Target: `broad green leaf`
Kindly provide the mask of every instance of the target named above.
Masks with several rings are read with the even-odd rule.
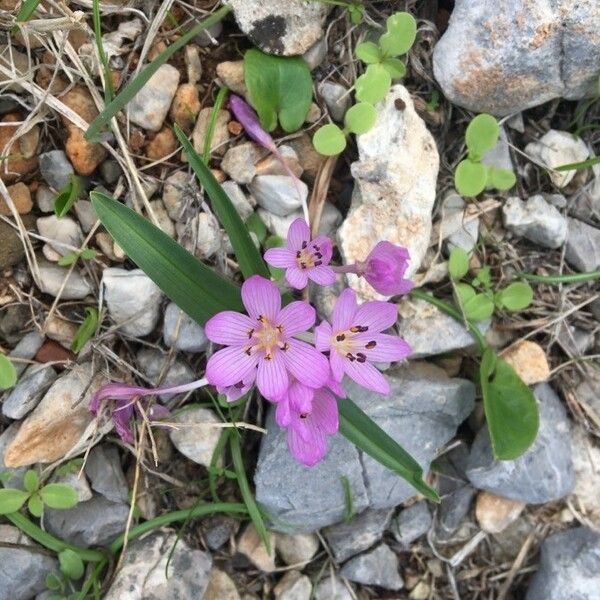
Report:
[[[390,89],[391,83],[391,77],[387,70],[380,64],[370,64],[367,68],[365,73],[357,78],[355,86],[355,94],[358,101],[363,102],[367,102],[371,104],[375,104],[384,99]]]
[[[78,502],[78,493],[74,488],[66,484],[50,483],[40,489],[39,493],[44,504],[51,508],[58,509],[66,509],[74,507]]]
[[[498,302],[504,307],[510,311],[517,311],[525,309],[531,305],[534,296],[532,287],[527,282],[515,282],[498,292],[497,297]]]
[[[81,184],[81,180],[78,176],[73,174],[70,177],[69,183],[61,190],[54,203],[54,211],[56,216],[60,218],[67,214],[80,195],[82,187]]]
[[[466,251],[460,247],[456,247],[451,250],[448,262],[448,270],[451,278],[457,281],[461,279],[467,274],[469,266],[469,257]]]
[[[70,348],[74,353],[79,353],[88,341],[90,340],[97,330],[99,317],[97,308],[91,307],[86,307],[85,311],[86,313],[86,317],[79,327],[76,334],[73,339]]]
[[[267,229],[265,224],[257,213],[255,212],[246,219],[246,226],[250,232],[254,232],[261,244],[263,243],[266,237],[267,233]]]
[[[346,139],[344,133],[337,125],[330,123],[318,129],[313,137],[313,144],[316,150],[321,154],[327,156],[332,156],[340,154],[346,148]]]
[[[102,223],[132,261],[138,265],[161,289],[174,302],[188,315],[202,325],[215,314],[223,310],[243,311],[239,288],[199,261],[157,227],[123,204],[99,192],[91,192],[90,197],[93,207]]]
[[[496,146],[500,131],[497,120],[493,116],[484,113],[476,116],[469,124],[466,130],[465,137],[466,144],[469,152],[469,159],[476,161],[481,160],[484,154]]]
[[[35,492],[39,487],[39,478],[37,474],[33,469],[28,469],[25,474],[23,482],[25,490],[29,492]]]
[[[268,278],[269,272],[259,252],[251,238],[248,229],[231,201],[210,170],[198,155],[185,134],[176,124],[175,132],[179,141],[182,145],[189,162],[197,177],[210,199],[213,211],[229,236],[230,240],[241,270],[245,278],[258,274]]]
[[[63,574],[70,579],[77,580],[83,576],[84,572],[84,563],[78,554],[69,548],[67,548],[58,554],[60,569]]]
[[[459,163],[456,169],[454,178],[457,191],[463,196],[474,197],[480,194],[485,188],[487,177],[487,171],[486,167],[469,159],[465,159]]]
[[[18,511],[28,499],[29,493],[25,491],[13,488],[0,489],[0,515],[5,514],[9,514]]]
[[[14,386],[17,380],[17,373],[15,368],[12,362],[4,355],[0,353],[0,390],[10,388]]]
[[[488,347],[484,353],[480,369],[480,380],[488,428],[495,459],[512,460],[519,457],[529,448],[536,438],[539,426],[539,413],[536,400],[530,389],[519,377],[513,368],[504,360],[497,355]]]
[[[29,498],[28,503],[28,510],[32,516],[39,518],[42,516],[44,507],[39,493],[37,491]]]
[[[362,42],[356,46],[355,51],[355,56],[366,64],[379,63],[382,57],[379,47],[375,43],[371,42]]]
[[[394,80],[403,78],[406,74],[406,67],[404,63],[399,59],[395,58],[388,58],[381,62],[381,65],[386,69],[390,76]]]
[[[459,283],[461,282],[455,284],[455,292],[461,306],[462,306],[468,301],[476,295],[474,288],[470,285],[466,283]]]
[[[254,48],[247,51],[244,56],[244,64],[245,82],[248,89],[248,99],[257,112],[263,127],[268,131],[274,130],[279,122],[284,131],[293,132],[301,128],[308,112],[312,99],[312,80],[309,68],[305,61],[300,57],[283,57],[266,54]]]
[[[474,321],[481,321],[489,318],[492,316],[494,309],[494,302],[488,295],[481,293],[472,297],[463,303],[463,310],[467,319]]]
[[[345,124],[347,129],[351,132],[358,135],[365,133],[371,129],[374,125],[377,117],[377,112],[373,105],[363,102],[354,105],[345,113]]]
[[[338,399],[338,405],[340,421],[340,433],[361,450],[365,452],[384,466],[395,472],[409,483],[418,491],[432,501],[439,502],[438,494],[423,479],[423,472],[421,467],[410,454],[406,451],[382,429],[351,400],[347,399]]]
[[[503,191],[511,189],[515,185],[517,180],[515,174],[512,170],[490,166],[488,166],[487,173],[487,181],[486,186],[488,187],[497,189]]]
[[[406,41],[403,37],[392,32],[388,32],[380,36],[379,40],[379,44],[383,56],[387,58],[390,57],[396,57],[405,53],[409,50],[412,43],[406,49]]]
[[[398,39],[402,41],[401,47],[397,41],[396,43],[397,55],[404,54],[412,47],[416,38],[417,28],[417,24],[415,19],[410,13],[404,12],[399,12],[392,15],[388,18],[386,23],[387,27],[387,32],[394,35]]]

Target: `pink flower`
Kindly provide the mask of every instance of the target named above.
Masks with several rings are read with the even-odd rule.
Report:
[[[239,399],[247,393],[252,387],[253,381],[249,383],[241,381],[239,383],[229,386],[217,386],[218,393],[224,395],[228,402],[234,402]]]
[[[309,279],[320,285],[332,285],[335,281],[335,274],[332,268],[328,266],[333,252],[333,245],[330,239],[324,236],[320,236],[311,241],[310,230],[306,221],[301,217],[292,222],[289,228],[286,248],[273,248],[266,251],[264,257],[267,263],[273,266],[286,269],[286,279],[289,285],[297,289],[303,289],[307,284]]]
[[[218,387],[256,384],[261,394],[267,399],[276,401],[288,390],[290,373],[308,387],[318,388],[324,385],[330,373],[326,358],[312,346],[293,337],[312,327],[316,317],[314,307],[296,300],[281,309],[281,297],[276,284],[264,278],[256,275],[246,280],[242,286],[242,301],[249,315],[230,311],[223,311],[211,318],[205,325],[205,333],[210,340],[227,347],[210,356],[206,369],[206,376],[209,382]]]
[[[330,365],[334,379],[340,382],[345,374],[363,387],[385,395],[389,394],[390,388],[386,378],[370,363],[399,361],[407,357],[412,349],[401,337],[380,333],[396,323],[397,311],[395,305],[387,302],[373,301],[357,306],[355,291],[346,288],[338,298],[332,314],[332,325],[324,321],[315,330],[315,345],[319,351],[329,351]]]

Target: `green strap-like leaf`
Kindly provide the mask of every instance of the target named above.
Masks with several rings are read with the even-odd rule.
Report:
[[[260,254],[250,236],[248,229],[229,198],[210,170],[196,152],[185,134],[176,124],[175,132],[186,153],[188,160],[198,179],[210,198],[213,210],[229,236],[233,248],[243,275],[247,278],[256,273],[269,279],[270,274]]]
[[[157,227],[123,204],[99,192],[91,192],[90,196],[93,207],[102,223],[132,261],[138,265],[161,289],[170,298],[187,314],[201,325],[216,313],[225,310],[243,311],[239,288],[199,261]]]
[[[423,470],[416,460],[383,430],[350,399],[339,399],[338,404],[340,419],[340,433],[360,449],[382,464],[402,477],[418,491],[427,498],[435,502],[439,502],[439,497],[436,491],[423,481]]]

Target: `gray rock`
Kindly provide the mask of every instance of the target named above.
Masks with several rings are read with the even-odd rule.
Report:
[[[59,293],[62,300],[75,300],[84,298],[93,291],[90,285],[76,268],[68,276],[68,269],[49,262],[42,259],[38,259],[39,280],[38,285],[42,292],[56,297]],[[66,284],[63,286],[64,279],[67,278]]]
[[[249,187],[252,194],[260,206],[271,213],[282,217],[286,217],[298,209],[302,206],[302,200],[306,201],[308,194],[308,187],[301,181],[294,181],[291,177],[283,175],[261,175],[255,177]]]
[[[115,323],[124,334],[134,337],[144,337],[153,331],[158,321],[162,293],[156,284],[140,269],[128,270],[117,268],[109,268],[104,270],[102,280],[107,308],[110,315]]]
[[[275,600],[311,600],[312,584],[308,576],[301,574],[299,571],[293,570],[287,572],[273,589],[274,597]]]
[[[168,176],[164,184],[162,196],[162,200],[169,216],[175,222],[185,221],[190,206],[195,196],[199,191],[193,177],[184,171],[178,171]]]
[[[175,416],[174,421],[182,425],[178,428],[170,429],[169,434],[171,440],[178,451],[191,460],[206,467],[210,466],[213,455],[222,433],[222,429],[210,425],[222,422],[217,417],[214,412],[206,408],[196,406],[187,408]]]
[[[600,45],[596,33],[600,24],[595,0],[587,0],[576,3],[565,0],[549,3],[545,0],[535,0],[525,3],[520,0],[497,3],[487,0],[456,0],[447,30],[435,46],[433,58],[434,74],[446,97],[452,102],[476,112],[487,112],[498,115],[512,114],[561,96],[570,99],[578,99],[592,93],[598,77],[600,54]]]
[[[402,510],[394,519],[392,523],[391,530],[396,540],[401,544],[404,549],[408,549],[412,543],[420,537],[428,532],[432,523],[432,516],[426,501],[420,501]]]
[[[95,211],[92,207],[91,202],[87,200],[79,200],[74,204],[74,208],[77,218],[82,229],[85,233],[89,233],[98,219]]]
[[[217,44],[216,38],[218,38],[222,32],[223,26],[222,22],[220,21],[200,32],[194,39],[197,44],[202,47],[206,47]]]
[[[277,533],[275,537],[277,551],[285,563],[291,566],[309,562],[317,552],[320,544],[319,539],[315,534],[302,534],[292,535],[281,533]]]
[[[442,496],[442,501],[437,511],[436,528],[436,536],[442,540],[450,538],[453,533],[459,528],[465,518],[469,513],[476,491],[471,485],[463,485],[448,494]]]
[[[215,217],[211,214],[202,212],[193,217],[188,223],[176,223],[176,229],[180,239],[180,243],[199,258],[203,260],[211,257],[221,249],[223,242],[223,236],[220,230],[219,224]]]
[[[317,68],[324,61],[327,54],[327,42],[325,38],[321,38],[303,54],[303,58],[308,65],[311,71]]]
[[[202,522],[203,537],[209,549],[213,550],[217,550],[230,540],[231,536],[235,534],[239,527],[239,521],[224,515],[216,515]]]
[[[284,3],[273,3],[262,0],[233,0],[231,3],[238,26],[251,40],[258,47],[265,52],[280,55],[298,55],[304,53],[323,36],[323,24],[331,7],[317,3],[307,3],[302,0],[288,0]]]
[[[302,216],[302,210],[298,210],[284,217],[279,216],[261,208],[257,211],[269,231],[273,234],[286,239],[289,227],[294,220]],[[326,202],[324,206],[318,231],[319,235],[333,236],[343,219],[341,213],[333,204]]]
[[[43,344],[45,338],[37,330],[25,334],[22,338],[10,353],[9,357],[29,360],[33,359]],[[28,366],[26,362],[16,362],[14,365],[16,371],[19,376],[26,370]]]
[[[584,186],[571,198],[569,203],[570,209],[570,214],[580,220],[592,225],[598,226],[600,222],[600,166],[596,165],[594,171],[594,178]]]
[[[158,531],[130,543],[123,565],[116,575],[103,600],[181,600],[203,598],[207,587],[212,560],[210,556],[202,551],[190,548],[184,539],[178,539],[177,534],[166,531]]]
[[[78,224],[72,219],[66,216],[59,218],[54,215],[38,218],[37,223],[38,230],[41,235],[49,240],[47,243],[57,254],[63,256],[72,253],[75,249],[80,247],[83,241],[83,234]]]
[[[77,493],[79,502],[85,502],[89,500],[93,497],[92,491],[84,474],[79,475],[79,469],[75,471],[70,471],[56,477],[56,483],[59,483],[67,485],[73,488]]]
[[[340,579],[334,575],[333,575],[322,580],[317,584],[315,592],[315,600],[353,600],[354,597]]]
[[[571,452],[568,419],[560,400],[548,384],[538,384],[534,389],[540,412],[540,427],[537,439],[529,449],[520,457],[514,460],[494,460],[488,431],[485,426],[478,434],[472,447],[466,475],[474,486],[514,500],[537,504],[553,501],[562,498],[573,490],[575,483]]]
[[[343,85],[333,82],[325,81],[318,85],[318,90],[324,101],[331,117],[334,121],[343,122],[345,114],[351,104],[352,100],[348,91]]]
[[[324,534],[329,546],[332,551],[337,562],[340,563],[355,555],[368,549],[381,539],[383,532],[387,529],[392,515],[393,509],[372,510],[368,509],[359,515],[354,516],[350,521],[338,524],[326,529]]]
[[[442,312],[437,308],[424,300],[404,298],[399,304],[399,311],[402,318],[398,324],[398,334],[407,341],[412,348],[411,359],[416,359],[428,356],[447,353],[457,350],[468,350],[476,347],[476,340],[463,324]],[[480,330],[483,334],[489,329],[491,321],[487,320],[477,323]],[[434,331],[435,335],[430,334]]]
[[[26,370],[16,385],[2,404],[2,412],[4,416],[13,419],[21,419],[32,410],[39,402],[44,393],[56,378],[57,374],[53,368],[46,365],[30,365]]]
[[[382,544],[375,549],[367,553],[354,557],[343,566],[339,573],[344,577],[359,584],[376,586],[391,590],[399,590],[403,588],[404,583],[398,571],[398,557],[387,545]]]
[[[160,130],[166,117],[176,92],[180,77],[179,72],[173,65],[163,63],[147,82],[127,105],[127,113],[130,120],[137,125],[147,130],[156,132]]]
[[[466,210],[466,204],[462,197],[452,190],[447,193],[442,202],[442,219],[440,224],[441,232],[441,236],[445,241],[446,251],[449,253],[453,248],[457,247],[461,248],[467,252],[471,252],[477,243],[479,232],[479,218],[470,218]]]
[[[7,600],[29,600],[39,593],[46,589],[46,577],[52,572],[58,570],[58,561],[52,556],[46,553],[30,539],[21,533],[19,529],[10,525],[0,525],[0,598]],[[21,547],[2,547],[1,543],[14,544],[19,544]]]
[[[554,249],[563,245],[567,237],[567,220],[555,207],[547,202],[542,195],[534,195],[525,202],[516,197],[509,197],[502,208],[503,218],[505,227],[512,232],[546,248]]]
[[[169,347],[173,347],[180,351],[197,353],[207,349],[208,341],[203,328],[181,310],[175,303],[172,302],[167,305],[164,316],[163,337],[165,344]]]
[[[239,184],[234,181],[225,181],[221,186],[231,200],[241,218],[246,221],[253,213],[255,207],[241,188]],[[253,197],[251,201],[254,201]]]
[[[85,472],[90,481],[92,489],[94,490],[112,502],[119,503],[127,503],[128,499],[128,486],[122,469],[118,451],[116,447],[103,444],[95,446],[90,452],[85,463]]]
[[[151,348],[143,348],[138,351],[136,357],[139,367],[149,380],[153,386],[168,387],[188,383],[197,379],[195,372],[183,361],[179,359],[175,359],[167,369],[167,357],[159,350]],[[163,394],[158,397],[164,403],[175,396],[172,394]]]
[[[46,183],[57,191],[59,191],[69,183],[71,175],[74,175],[74,170],[64,151],[60,150],[54,150],[39,154],[39,166],[42,177]]]
[[[31,320],[31,315],[29,306],[24,303],[16,303],[5,306],[0,314],[0,340],[5,342],[9,345],[14,345],[20,342],[24,332],[28,327]]]
[[[21,424],[16,422],[7,427],[0,435],[0,472],[9,473],[12,475],[1,483],[6,487],[11,487],[23,489],[23,480],[27,467],[13,468],[7,467],[4,461],[7,448],[11,445],[17,434]]]
[[[576,527],[576,528],[553,534],[542,543],[539,568],[533,577],[526,595],[526,600],[595,600],[599,599],[600,581],[600,535],[587,527]]]
[[[576,219],[568,218],[568,232],[565,253],[565,258],[570,265],[580,272],[586,272],[595,270],[600,267],[600,229],[591,226]]]
[[[54,211],[54,204],[57,194],[51,190],[48,186],[41,184],[35,193],[36,203],[39,210],[43,213],[50,213]]]
[[[122,169],[117,161],[112,159],[104,160],[100,165],[99,170],[104,182],[110,185],[116,183],[122,173]]]
[[[256,174],[256,169],[255,164],[259,158],[259,154],[255,145],[249,141],[229,148],[225,154],[221,163],[221,169],[227,174],[236,182],[240,184],[249,184],[253,179]]]
[[[114,503],[101,496],[97,496],[85,502],[81,502],[71,509],[45,509],[44,514],[44,522],[49,531],[63,540],[75,545],[85,547],[106,545],[113,541],[125,528],[129,510],[129,506],[124,503]]]
[[[402,479],[369,457],[360,455],[356,448],[339,435],[330,438],[328,453],[322,462],[310,468],[299,465],[288,453],[285,431],[276,427],[271,413],[267,426],[268,432],[262,442],[255,478],[257,499],[274,519],[274,529],[285,531],[311,531],[342,521],[347,508],[342,477],[347,477],[353,500],[353,508],[358,514],[368,507],[378,509],[394,507],[416,494],[414,489]],[[392,394],[387,398],[363,389],[351,382],[344,384],[349,396],[390,435],[395,439],[427,470],[436,451],[454,436],[457,427],[471,411],[474,403],[474,388],[472,383],[465,380],[448,378],[442,370],[425,364],[411,364],[410,368],[399,367],[387,372]]]

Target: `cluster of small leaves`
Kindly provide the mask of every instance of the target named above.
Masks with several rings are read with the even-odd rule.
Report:
[[[79,555],[73,550],[66,548],[58,554],[60,573],[50,573],[46,578],[46,587],[56,593],[48,597],[48,600],[71,600],[80,597],[78,593],[70,593],[70,581],[75,581],[79,580],[83,577],[85,570],[85,566],[83,561]]]
[[[398,57],[407,53],[415,42],[417,25],[413,16],[406,12],[399,12],[389,17],[386,22],[387,28],[386,32],[380,36],[378,43],[369,41],[360,43],[355,50],[355,56],[367,65],[366,72],[355,81],[355,96],[358,103],[350,108],[345,115],[343,129],[334,124],[328,124],[320,128],[313,137],[314,148],[320,153],[327,156],[337,155],[345,149],[347,135],[351,133],[358,135],[365,133],[375,125],[376,113],[374,105],[384,99],[390,89],[392,81],[400,79],[406,75],[406,66]]]
[[[24,489],[12,488],[0,489],[0,514],[9,514],[19,511],[26,502],[31,515],[39,518],[43,515],[44,506],[55,509],[66,509],[74,507],[78,501],[78,496],[76,490],[70,486],[58,483],[52,483],[42,486],[36,471],[30,469],[25,473],[23,483]]]
[[[63,256],[58,259],[58,265],[63,266],[69,266],[74,263],[79,259],[84,260],[93,260],[97,256],[97,252],[94,249],[86,248],[78,252],[73,252]]]
[[[353,25],[357,25],[361,23],[364,17],[365,9],[364,5],[358,1],[349,2],[345,2],[341,0],[319,0],[320,3],[329,5],[338,6],[345,8],[348,12],[350,20]]]
[[[473,119],[466,129],[465,140],[468,152],[468,157],[460,162],[455,171],[455,185],[458,192],[463,196],[474,197],[478,195],[486,188],[494,188],[500,190],[508,190],[516,184],[516,176],[512,170],[482,164],[481,161],[484,155],[496,146],[500,132],[499,124],[495,118],[488,114],[480,114]]]
[[[494,291],[492,286],[491,275],[491,270],[489,266],[483,266],[469,284],[463,280],[469,271],[469,256],[462,248],[454,248],[451,252],[448,263],[449,273],[453,282],[456,299],[466,318],[473,321],[480,321],[490,318],[495,310],[507,310],[513,312],[523,310],[530,306],[533,300],[533,290],[527,282],[514,282],[504,288]]]

